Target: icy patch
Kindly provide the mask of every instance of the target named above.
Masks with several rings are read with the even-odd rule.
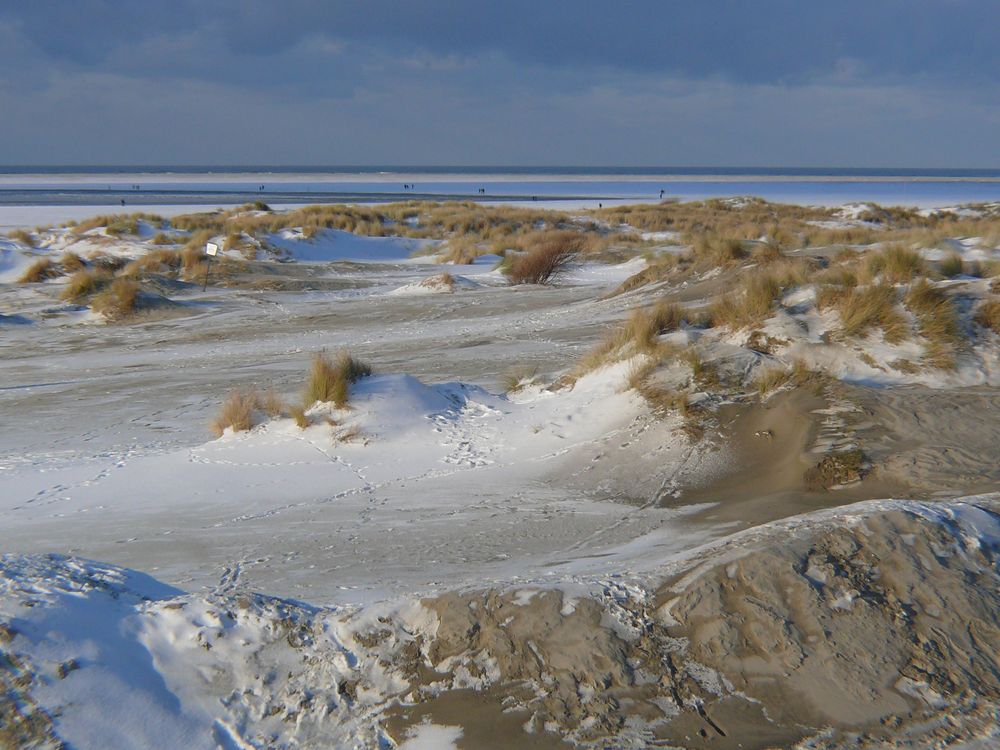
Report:
[[[345,231],[329,229],[318,232],[313,238],[307,240],[300,230],[288,229],[268,236],[268,243],[286,252],[292,259],[311,262],[351,261],[364,262],[414,262],[413,254],[437,245],[438,241],[400,237],[371,237],[356,235]],[[427,259],[419,258],[415,262],[428,262]]]
[[[435,725],[431,724],[422,724],[412,728],[408,732],[407,739],[400,745],[398,750],[458,750],[457,742],[463,734],[461,727]]]

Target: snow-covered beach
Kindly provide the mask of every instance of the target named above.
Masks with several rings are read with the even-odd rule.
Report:
[[[875,748],[883,730],[904,747],[919,746],[922,730],[988,746],[995,738],[996,673],[983,660],[996,640],[997,475],[993,457],[1000,346],[992,328],[995,204],[890,211],[873,204],[808,207],[741,199],[603,206],[415,203],[316,208],[249,206],[215,213],[113,216],[15,232],[0,240],[0,397],[6,425],[0,440],[0,522],[3,550],[0,602],[4,726],[14,746],[143,747],[285,747],[644,746],[657,741],[721,747],[734,735],[746,746],[835,747],[850,736]],[[345,385],[345,402],[301,399],[313,363],[340,351],[370,366]],[[517,283],[517,263],[540,250],[568,253],[557,274],[541,283]],[[235,390],[253,403],[248,423],[208,427]],[[685,221],[748,233],[741,241],[700,240]],[[856,643],[889,642],[885,661],[863,667]],[[757,235],[732,221],[771,216]],[[855,332],[851,313],[869,303],[875,310]],[[224,248],[209,269],[203,250],[208,240]],[[113,306],[128,287],[133,309]]]

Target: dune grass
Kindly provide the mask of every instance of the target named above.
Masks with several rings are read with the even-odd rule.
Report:
[[[222,405],[219,413],[211,424],[212,430],[217,436],[221,436],[227,428],[231,428],[234,432],[249,431],[254,425],[254,414],[258,397],[256,392],[253,388],[243,389],[238,389],[231,390]]]
[[[663,354],[667,351],[659,343],[658,339],[661,335],[677,329],[689,321],[691,316],[681,305],[662,301],[654,305],[634,309],[626,320],[610,330],[600,342],[582,358],[576,370],[577,376],[581,375],[620,359],[640,353],[651,354]]]
[[[76,253],[71,251],[67,251],[60,256],[59,263],[65,273],[73,273],[87,267],[87,264],[81,256]]]
[[[578,233],[566,231],[548,231],[530,235],[522,241],[523,251],[506,254],[501,269],[511,284],[547,284],[563,272],[566,268],[580,253],[583,247],[582,239]]]
[[[309,418],[306,414],[306,410],[304,406],[297,404],[292,404],[289,409],[290,415],[296,424],[300,429],[304,429],[310,426],[311,422]]]
[[[181,265],[181,254],[175,250],[163,248],[159,248],[148,252],[129,262],[121,271],[121,275],[129,277],[153,273],[174,273]]]
[[[748,257],[749,253],[740,239],[729,237],[722,237],[711,235],[698,235],[693,242],[691,252],[693,261],[697,267],[702,269],[729,266]]]
[[[865,280],[870,281],[878,279],[891,283],[906,283],[918,276],[927,274],[927,264],[919,253],[900,244],[889,244],[880,251],[872,253],[865,257],[862,266],[862,270]]]
[[[500,381],[500,387],[504,393],[511,394],[518,392],[529,386],[538,383],[538,367],[530,365],[518,365],[508,370],[502,377]]]
[[[100,252],[95,252],[89,255],[89,263],[94,270],[112,274],[116,273],[124,268],[130,262],[128,258],[123,257]]]
[[[798,386],[804,385],[814,378],[815,374],[808,367],[804,360],[797,359],[792,362],[791,367],[782,365],[763,367],[758,368],[754,379],[754,383],[760,396],[763,397],[789,383]]]
[[[94,311],[104,315],[107,319],[116,321],[125,319],[135,315],[138,310],[138,304],[140,292],[140,285],[133,280],[125,278],[116,278],[93,298],[91,307]]]
[[[976,313],[974,318],[976,322],[996,333],[1000,333],[1000,301],[987,301],[980,305]]]
[[[362,378],[372,375],[372,368],[367,364],[354,358],[347,351],[341,351],[332,362],[324,353],[319,353],[314,358],[303,394],[303,404],[309,406],[317,402],[332,403],[338,408],[345,408],[348,404],[350,386]]]
[[[953,369],[955,365],[955,354],[962,341],[958,318],[954,305],[950,297],[925,279],[921,278],[911,286],[904,299],[905,306],[916,316],[920,333],[927,341],[924,359],[931,366],[940,369]]]
[[[863,452],[858,448],[852,448],[847,450],[835,452],[828,454],[815,466],[809,469],[804,473],[803,478],[807,489],[811,491],[825,491],[838,486],[864,479],[865,463]]]
[[[210,425],[215,435],[220,437],[228,427],[235,432],[248,431],[254,427],[261,416],[273,419],[284,416],[288,409],[283,400],[276,392],[270,389],[262,392],[252,387],[234,389],[229,392],[220,409],[219,413],[212,421]],[[291,412],[294,418],[297,407],[292,407]],[[304,411],[299,408],[303,419],[305,419]],[[308,426],[308,419],[305,424],[299,426]],[[297,425],[300,420],[296,417]]]
[[[711,305],[710,315],[713,326],[727,326],[734,330],[739,330],[758,326],[771,315],[775,303],[781,293],[781,285],[773,275],[761,271],[747,276],[737,291],[727,294]]]
[[[73,226],[73,233],[78,234],[83,234],[91,230],[103,227],[108,235],[116,236],[127,235],[138,235],[141,221],[158,227],[164,223],[163,217],[153,214],[137,212],[130,214],[116,214],[95,216],[87,220],[79,222]]]
[[[62,275],[61,269],[48,258],[42,258],[32,263],[22,274],[17,281],[21,284],[42,282],[52,278],[56,278]]]
[[[849,337],[858,337],[866,335],[873,329],[880,329],[888,343],[898,343],[907,337],[906,321],[897,309],[897,293],[895,288],[887,284],[877,284],[861,288],[853,288],[845,290],[828,287],[820,290],[817,300],[819,308],[830,307],[836,309],[840,317],[842,333]]]
[[[60,295],[61,300],[75,302],[80,302],[99,292],[111,282],[112,276],[109,272],[98,268],[80,270],[70,276]]]
[[[16,229],[8,232],[8,237],[16,241],[29,248],[35,248],[35,239],[31,233],[22,229]]]
[[[961,256],[957,253],[952,253],[940,261],[939,266],[939,270],[942,275],[947,278],[952,278],[963,274],[963,262]]]

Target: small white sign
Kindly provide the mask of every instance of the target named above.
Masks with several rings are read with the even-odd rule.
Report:
[[[209,242],[206,245],[206,254],[209,256],[217,256],[219,248],[215,243]]]

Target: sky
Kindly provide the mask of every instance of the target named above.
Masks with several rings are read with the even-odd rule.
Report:
[[[274,0],[0,0],[0,164],[444,165],[963,167],[1000,168],[1000,5],[996,0],[668,0],[636,1],[488,0]]]

